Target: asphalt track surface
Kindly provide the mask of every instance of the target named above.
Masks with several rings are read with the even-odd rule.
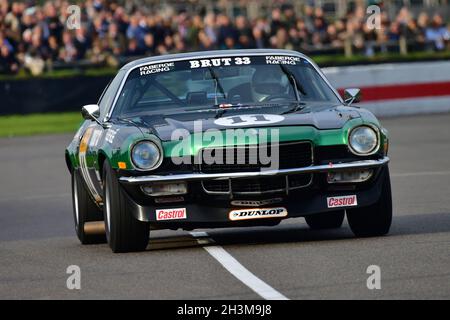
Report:
[[[266,227],[205,230],[207,234],[192,234],[182,231],[154,231],[146,253],[113,254],[106,244],[82,246],[74,236],[69,175],[65,167],[63,152],[72,135],[0,139],[0,298],[5,299],[88,299],[127,298],[150,299],[259,299],[265,296],[284,297],[291,299],[431,299],[450,299],[450,114],[388,119],[381,121],[391,134],[391,147],[390,151],[394,209],[393,225],[389,236],[363,239],[354,238],[346,222],[341,229],[329,231],[310,231],[302,218],[286,220],[277,227]],[[68,290],[66,286],[66,270],[69,265],[78,265],[81,269],[81,290]],[[369,290],[365,284],[369,276],[366,272],[369,265],[378,265],[381,270],[381,290]]]

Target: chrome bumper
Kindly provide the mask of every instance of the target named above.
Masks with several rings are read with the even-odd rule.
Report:
[[[357,161],[342,163],[332,163],[325,165],[321,165],[298,168],[271,170],[265,170],[254,172],[217,173],[210,174],[202,173],[179,174],[167,175],[152,175],[132,177],[121,177],[119,182],[130,184],[141,184],[159,182],[193,181],[210,180],[218,180],[244,178],[278,176],[295,174],[310,173],[316,173],[334,171],[353,169],[365,169],[379,167],[386,164],[391,160],[387,157],[376,160],[371,160]]]

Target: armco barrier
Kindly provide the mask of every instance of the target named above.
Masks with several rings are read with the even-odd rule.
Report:
[[[322,69],[334,87],[338,88],[339,92],[343,92],[344,88],[357,87],[362,89],[362,101],[359,105],[370,110],[378,116],[393,116],[450,111],[450,61],[437,61],[435,62],[423,62],[388,64],[364,66],[351,66]]]
[[[96,77],[86,77],[79,76],[57,79],[50,79],[41,78],[22,80],[0,81],[0,115],[37,113],[44,112],[53,112],[72,111],[80,110],[83,105],[97,102],[103,90],[111,78],[106,76]]]

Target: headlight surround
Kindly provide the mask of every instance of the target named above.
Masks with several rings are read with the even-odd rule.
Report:
[[[378,151],[380,142],[379,136],[379,132],[376,128],[366,125],[362,125],[364,126],[359,126],[351,130],[348,140],[349,146],[352,152],[357,155],[370,155],[375,153]]]
[[[137,142],[132,148],[131,151],[131,160],[136,169],[141,170],[153,170],[157,168],[161,164],[162,160],[162,154],[161,149],[159,145],[153,141],[145,140]]]

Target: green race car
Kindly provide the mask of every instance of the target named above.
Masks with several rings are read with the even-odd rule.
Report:
[[[358,89],[347,89],[343,100],[312,60],[302,54],[293,51],[264,49],[202,52],[170,55],[140,59],[124,66],[106,88],[97,104],[84,106],[81,113],[85,119],[66,151],[66,162],[72,177],[73,207],[76,233],[83,244],[107,241],[114,252],[140,251],[147,247],[150,229],[181,229],[274,225],[287,218],[304,217],[312,229],[339,228],[346,212],[351,230],[358,236],[374,236],[387,234],[391,225],[392,211],[387,132],[373,114],[354,105],[360,98]]]

